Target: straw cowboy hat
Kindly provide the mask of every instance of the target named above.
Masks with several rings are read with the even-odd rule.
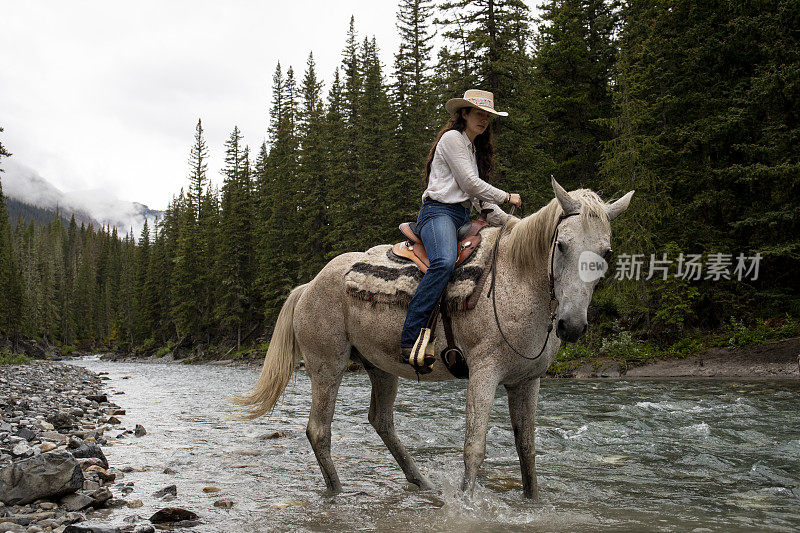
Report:
[[[494,110],[494,98],[492,92],[475,89],[470,89],[465,92],[463,98],[454,98],[447,101],[445,105],[446,110],[452,115],[456,113],[459,109],[466,107],[474,107],[485,111],[496,116],[508,116],[508,112],[498,111]]]

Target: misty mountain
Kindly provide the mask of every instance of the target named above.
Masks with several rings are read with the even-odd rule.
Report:
[[[96,227],[109,225],[116,228],[121,236],[133,230],[134,235],[138,236],[146,218],[152,224],[154,219],[163,217],[163,211],[154,210],[141,203],[121,200],[105,191],[98,189],[64,193],[53,185],[34,170],[11,159],[5,159],[3,163],[4,173],[0,175],[2,180],[3,192],[8,198],[18,203],[8,202],[9,212],[22,212],[27,222],[26,213],[33,217],[35,211],[31,206],[47,211],[51,221],[58,209],[61,218],[68,221],[73,213],[78,223],[92,224]],[[35,221],[48,215],[36,213]],[[11,219],[16,221],[16,213]]]

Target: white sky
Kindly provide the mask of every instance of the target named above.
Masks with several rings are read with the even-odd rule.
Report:
[[[375,36],[387,77],[400,41],[395,28],[397,0],[275,1],[113,1],[14,0],[3,3],[0,20],[0,127],[5,128],[0,140],[17,162],[35,170],[61,190],[104,189],[122,199],[140,202],[161,210],[187,181],[189,152],[197,119],[202,118],[210,154],[209,176],[219,184],[224,142],[237,124],[254,154],[266,135],[273,72],[279,60],[284,71],[293,65],[298,82],[302,78],[309,52],[314,52],[318,76],[325,81],[325,95],[342,54],[351,15],[355,15],[358,37]]]

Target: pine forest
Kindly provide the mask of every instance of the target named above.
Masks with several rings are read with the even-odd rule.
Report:
[[[736,342],[800,334],[800,40],[800,5],[796,2],[675,2],[660,0],[552,0],[544,3],[535,18],[523,0],[400,0],[396,14],[400,43],[391,66],[380,63],[379,44],[352,20],[343,40],[340,66],[326,79],[317,70],[312,52],[302,70],[280,63],[274,66],[266,143],[251,146],[234,124],[225,143],[221,187],[212,186],[202,116],[194,125],[194,143],[187,147],[187,183],[172,199],[162,219],[148,222],[138,236],[60,219],[13,222],[0,201],[0,335],[12,342],[28,339],[84,349],[144,353],[180,349],[193,354],[237,354],[263,349],[282,304],[292,288],[308,281],[336,255],[402,240],[397,224],[416,218],[424,185],[424,165],[436,133],[448,118],[443,102],[473,87],[491,91],[508,117],[493,121],[497,159],[492,184],[523,196],[522,215],[530,214],[552,199],[551,174],[567,189],[592,188],[607,201],[636,190],[630,209],[614,223],[612,268],[622,258],[642,253],[644,275],[652,258],[723,254],[740,255],[760,258],[758,276],[688,279],[676,275],[617,279],[612,270],[597,288],[590,309],[590,334],[563,357],[626,343],[681,354],[717,331]],[[0,160],[14,156],[0,145]]]

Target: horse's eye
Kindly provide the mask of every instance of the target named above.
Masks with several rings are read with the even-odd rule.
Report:
[[[565,250],[564,244],[560,241],[556,241],[557,249],[558,247],[559,252],[564,253],[564,248]]]

